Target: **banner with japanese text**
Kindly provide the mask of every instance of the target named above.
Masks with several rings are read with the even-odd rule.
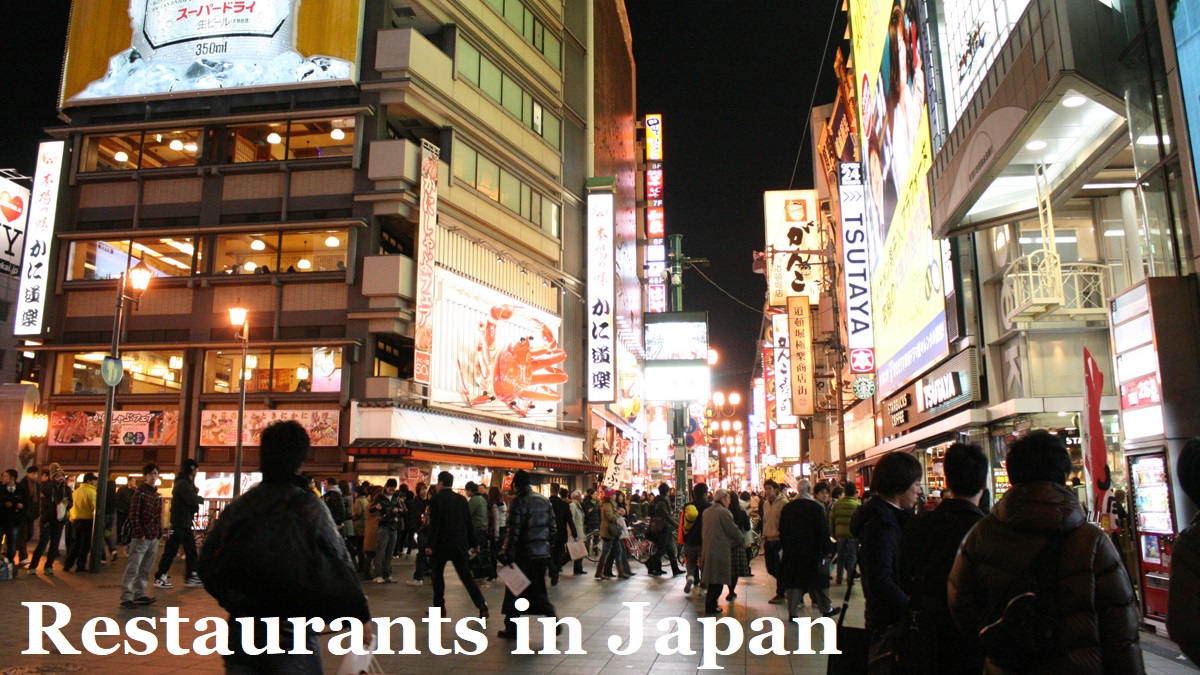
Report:
[[[37,336],[42,333],[46,299],[50,289],[51,272],[49,268],[51,245],[53,240],[63,165],[65,141],[49,141],[40,143],[34,178],[30,209],[27,225],[15,316],[14,334],[20,336]]]
[[[434,269],[436,258],[435,230],[437,221],[439,157],[440,149],[427,141],[422,139],[421,157],[420,206],[417,242],[414,348],[414,382],[430,385],[433,342],[433,328],[431,319],[434,303]]]
[[[792,400],[791,405],[793,414],[799,416],[809,416],[815,413],[814,369],[812,359],[812,321],[811,308],[807,296],[788,297],[786,321],[790,332],[789,339],[792,374]]]
[[[302,425],[308,433],[311,445],[318,447],[333,447],[338,445],[340,421],[340,411],[335,409],[318,410],[246,410],[244,414],[242,444],[248,446],[259,446],[262,432],[272,423],[284,421],[294,421]],[[204,446],[221,446],[228,447],[237,445],[237,428],[238,410],[206,410],[201,412],[201,423],[199,445]]]
[[[615,301],[614,194],[607,192],[592,192],[587,197],[588,220],[587,257],[587,334],[588,344],[587,373],[587,397],[589,403],[610,403],[616,401],[616,367],[615,362],[616,330],[613,306]]]
[[[821,256],[816,251],[825,248],[823,229],[819,224],[818,199],[816,190],[764,191],[765,239],[769,264],[767,270],[769,304],[773,307],[783,307],[790,295],[805,295],[814,305],[818,302],[823,272]]]
[[[110,437],[110,446],[163,446],[175,445],[177,438],[177,413],[173,411],[124,411],[114,411]],[[55,411],[50,414],[48,440],[48,445],[65,446],[102,446],[104,411]]]

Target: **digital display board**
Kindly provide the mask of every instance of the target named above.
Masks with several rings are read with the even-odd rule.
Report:
[[[363,0],[77,0],[73,4],[59,107],[134,99],[242,88],[270,88],[353,83],[357,78]]]
[[[645,329],[645,348],[647,360],[707,360],[708,350],[707,315],[701,312],[650,314],[644,317]]]
[[[941,244],[933,239],[927,175],[931,166],[932,154],[926,96],[926,49],[917,0],[850,0],[852,40],[860,106],[860,129],[867,201],[866,211],[872,256],[872,296],[875,330],[875,353],[880,393],[891,393],[948,354]]]

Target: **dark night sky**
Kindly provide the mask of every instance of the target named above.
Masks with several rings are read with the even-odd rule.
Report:
[[[841,0],[747,0],[737,3],[625,0],[632,28],[637,74],[638,116],[653,112],[664,114],[665,196],[668,233],[682,233],[685,255],[712,261],[703,273],[747,305],[761,308],[766,287],[764,276],[751,273],[751,251],[763,249],[762,191],[789,188],[832,15]],[[31,173],[43,128],[58,124],[55,107],[69,8],[69,0],[4,0],[10,19],[0,23],[0,47],[8,64],[3,80],[5,101],[0,107],[0,165]],[[685,273],[685,310],[708,310],[713,344],[722,354],[714,387],[746,389],[754,359],[753,344],[762,321],[759,313],[734,302],[691,270]],[[832,102],[835,92],[831,50],[822,70],[816,105]],[[813,187],[809,135],[791,188]],[[836,47],[845,29],[844,16],[839,18],[832,35]]]
[[[833,102],[837,85],[832,70],[833,54],[845,31],[845,15],[838,16],[825,66],[819,68],[834,9],[840,8],[841,0],[748,0],[738,3],[625,0],[632,31],[637,77],[638,114],[663,113],[666,224],[668,233],[682,233],[684,255],[712,261],[702,272],[745,304],[761,309],[765,299],[766,277],[751,273],[751,253],[764,247],[762,191],[813,188],[811,134],[807,138],[793,184],[789,186],[813,94],[814,81],[821,72],[815,105]],[[712,345],[721,353],[713,388],[747,391],[762,314],[734,302],[692,270],[685,273],[684,310],[708,310]]]

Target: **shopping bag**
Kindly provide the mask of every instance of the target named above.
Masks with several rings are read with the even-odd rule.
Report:
[[[586,544],[581,540],[576,538],[570,540],[567,544],[567,550],[570,556],[571,560],[579,560],[586,557]]]
[[[376,635],[372,635],[366,654],[361,655],[350,652],[344,656],[337,671],[337,675],[346,675],[381,674],[383,671],[374,655],[377,645]]]
[[[505,585],[515,596],[519,597],[529,586],[531,582],[521,569],[514,564],[498,568],[498,575]]]

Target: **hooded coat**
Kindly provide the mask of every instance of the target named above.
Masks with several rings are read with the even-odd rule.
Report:
[[[1013,594],[1013,588],[1053,535],[1065,536],[1054,573],[1055,611],[1060,618],[1059,653],[1025,672],[1065,674],[1080,673],[1144,673],[1138,633],[1139,619],[1134,592],[1114,546],[1101,529],[1086,522],[1085,512],[1074,493],[1062,485],[1046,481],[1035,481],[1014,485],[994,509],[969,532],[960,549],[948,582],[947,598],[954,620],[964,632],[977,635],[981,628],[997,620]],[[1006,673],[988,659],[985,673]]]

